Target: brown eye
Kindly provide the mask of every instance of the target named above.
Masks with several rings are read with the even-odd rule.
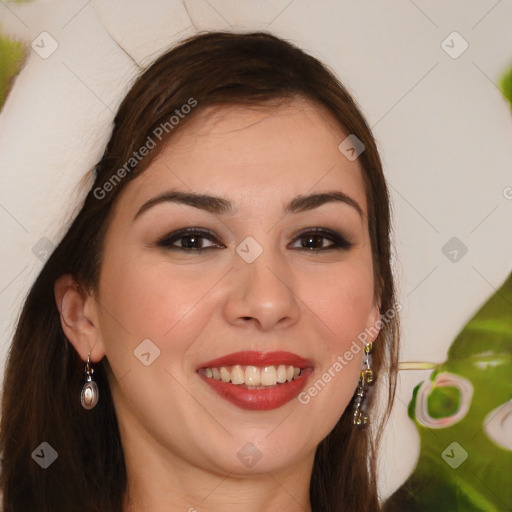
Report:
[[[348,241],[344,236],[337,232],[321,228],[314,228],[302,233],[296,238],[296,242],[292,246],[292,248],[300,250],[307,250],[313,252],[318,252],[328,250],[347,250],[354,245],[353,243]],[[295,245],[300,242],[300,246]]]
[[[300,238],[301,244],[303,248],[312,249],[316,250],[325,248],[324,242],[329,239],[325,237],[317,235],[308,235]],[[331,247],[334,244],[330,244]]]
[[[157,242],[157,246],[165,248],[169,250],[173,250],[189,252],[200,252],[205,250],[224,247],[218,243],[216,237],[210,232],[206,230],[194,228],[189,228],[170,233],[162,238]]]
[[[193,249],[200,249],[204,248],[205,243],[204,242],[205,238],[200,235],[186,235],[188,236],[183,236],[178,239],[182,242],[178,245],[182,248]]]

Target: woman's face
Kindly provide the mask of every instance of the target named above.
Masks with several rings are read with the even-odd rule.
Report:
[[[110,381],[126,457],[152,453],[177,467],[193,466],[220,473],[243,474],[279,471],[291,466],[312,465],[315,448],[337,423],[355,391],[362,360],[361,344],[352,342],[378,319],[378,308],[374,302],[371,248],[367,226],[367,208],[360,164],[347,160],[337,147],[347,137],[326,112],[300,99],[275,108],[208,107],[175,136],[144,173],[126,186],[115,208],[106,238],[96,305],[101,341],[112,370]]]

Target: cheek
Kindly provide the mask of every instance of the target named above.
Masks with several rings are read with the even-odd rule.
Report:
[[[364,264],[361,260],[342,266],[327,274],[317,275],[315,279],[309,277],[302,282],[302,294],[304,302],[313,313],[316,321],[316,331],[320,334],[321,344],[318,349],[323,355],[320,366],[315,373],[315,377],[299,398],[299,402],[314,409],[315,413],[323,417],[326,424],[332,428],[351,399],[357,385],[361,368],[365,343],[363,336],[367,328],[371,326],[371,322],[373,307],[373,278],[371,266]]]
[[[208,295],[222,285],[222,277],[226,270],[218,266],[184,265],[177,268],[164,261],[147,260],[142,256],[136,261],[130,261],[121,254],[113,253],[103,267],[100,287],[102,322],[101,329],[109,361],[117,365],[119,372],[125,371],[127,365],[133,364],[133,352],[144,340],[149,339],[160,349],[159,364],[165,365],[172,360],[181,360],[183,354],[199,335],[211,317],[214,305]],[[173,350],[165,350],[171,342]]]
[[[368,327],[371,313],[373,309],[373,277],[371,267],[363,262],[357,261],[341,265],[329,272],[324,271],[314,276],[303,276],[300,295],[304,302],[314,313],[323,325],[327,347],[334,357],[349,343]]]

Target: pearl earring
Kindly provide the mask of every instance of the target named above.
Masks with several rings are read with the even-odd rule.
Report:
[[[92,374],[94,373],[94,369],[91,367],[90,358],[90,353],[89,353],[87,362],[85,365],[85,370],[86,380],[84,385],[82,389],[80,398],[82,407],[87,410],[93,409],[97,405],[99,397],[99,392],[97,384],[92,379]]]

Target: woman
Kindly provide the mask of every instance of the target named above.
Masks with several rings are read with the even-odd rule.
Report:
[[[1,431],[3,512],[56,511],[160,512],[165,510],[322,511],[380,511],[376,482],[376,452],[382,425],[364,428],[376,415],[370,390],[374,380],[387,381],[384,420],[391,409],[397,370],[398,330],[390,256],[388,195],[375,142],[365,121],[345,89],[321,63],[290,44],[269,34],[208,33],[193,37],[159,58],[135,83],[121,105],[105,153],[95,169],[95,180],[77,217],[39,275],[23,307],[10,353],[5,376]]]

